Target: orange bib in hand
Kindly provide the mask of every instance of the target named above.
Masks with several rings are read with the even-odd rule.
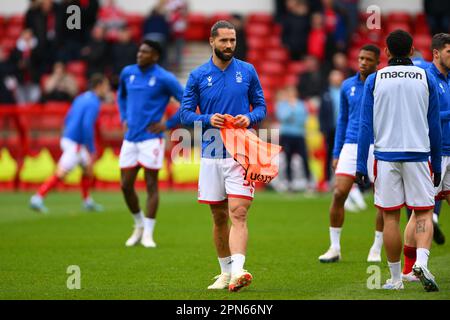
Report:
[[[234,117],[227,115],[225,120],[224,127],[220,131],[221,137],[225,147],[228,152],[244,169],[246,173],[245,180],[252,182],[270,183],[278,174],[279,167],[278,162],[278,155],[282,150],[281,146],[265,142],[259,138],[252,132],[244,128],[236,128],[234,125]]]

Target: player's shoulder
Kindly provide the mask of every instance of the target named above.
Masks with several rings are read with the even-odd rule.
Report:
[[[211,73],[212,70],[210,60],[193,69],[190,74],[195,78],[199,78],[203,75]]]
[[[253,72],[255,69],[253,65],[252,64],[245,61],[241,60],[235,58],[235,62],[238,68],[245,69]]]
[[[359,75],[359,73],[356,74],[352,76],[351,76],[344,80],[341,86],[342,89],[345,90],[353,86],[357,83]]]
[[[137,64],[131,64],[133,65],[128,65],[123,68],[121,74],[124,75],[128,75],[132,73],[135,73],[136,72],[138,67],[137,68]]]
[[[175,74],[159,65],[155,65],[155,72],[157,77],[162,79],[165,80],[174,80],[178,81],[178,80]]]

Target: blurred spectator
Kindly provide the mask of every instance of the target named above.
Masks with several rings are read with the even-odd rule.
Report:
[[[344,77],[344,79],[354,75],[355,71],[354,70],[350,68],[348,61],[347,55],[342,52],[338,52],[333,55],[332,60],[333,66],[332,64],[332,69],[336,69],[342,72]]]
[[[75,97],[78,92],[77,83],[74,77],[66,72],[64,63],[60,62],[56,62],[54,65],[52,74],[48,77],[44,83],[43,88],[44,92],[42,101],[65,101],[70,102]]]
[[[1,46],[0,48],[0,104],[11,104],[15,103],[14,91],[17,86],[17,79],[13,76],[14,70],[14,66],[10,64],[8,60],[5,52]]]
[[[437,33],[450,33],[450,1],[434,0],[424,0],[424,10],[427,17],[427,21],[431,32],[433,35]]]
[[[81,11],[81,29],[70,29],[66,27],[67,22],[66,20],[68,16],[67,11],[68,7],[75,5],[80,7],[80,0],[61,0],[61,7],[59,11],[60,18],[58,19],[59,23],[57,29],[59,32],[59,36],[57,37],[58,55],[57,59],[66,63],[70,61],[79,60],[81,56],[81,50],[86,43],[86,39],[88,38],[88,33],[89,31],[86,25],[86,21],[84,17],[84,13],[85,12]]]
[[[329,35],[327,44],[326,49],[327,54],[326,58],[330,58],[337,50],[346,50],[348,41],[347,26],[347,16],[345,10],[340,7],[336,4],[334,0],[322,0],[323,12],[325,20],[325,30],[328,36]]]
[[[87,76],[89,77],[96,73],[104,73],[106,66],[108,62],[106,58],[108,55],[108,44],[105,39],[105,28],[101,25],[96,25],[92,30],[91,40],[88,42],[87,46],[82,49],[82,57],[86,60],[87,64]]]
[[[323,15],[320,13],[314,13],[311,17],[311,30],[308,37],[308,55],[315,56],[317,59],[322,60],[325,58],[325,48],[327,39],[327,35],[324,28],[324,24]]]
[[[165,15],[165,0],[160,0],[156,6],[152,10],[149,16],[145,19],[143,28],[143,32],[144,38],[150,40],[155,41],[159,43],[163,49],[163,53],[160,57],[160,64],[165,66],[167,55],[167,46],[170,39],[170,26]]]
[[[310,22],[309,9],[306,0],[286,0],[286,8],[287,12],[281,23],[282,27],[282,39],[283,43],[288,49],[291,55],[291,59],[298,60],[306,54],[307,48],[308,35],[310,30]]]
[[[97,23],[101,25],[105,29],[106,35],[106,39],[109,41],[116,41],[118,37],[119,30],[126,26],[126,15],[121,9],[117,7],[114,0],[105,0],[98,13],[98,18]]]
[[[287,178],[290,183],[292,182],[292,175],[291,162],[293,154],[298,154],[302,158],[304,174],[310,185],[311,185],[311,174],[309,166],[308,154],[305,139],[305,125],[308,115],[307,110],[303,102],[298,97],[297,89],[293,86],[289,86],[284,90],[284,94],[280,95],[280,99],[276,104],[276,117],[280,123],[280,143],[286,156],[286,168]]]
[[[83,20],[82,18],[82,28],[84,28],[85,44],[89,39],[89,35],[90,37],[91,32],[97,21],[97,16],[99,9],[99,1],[97,0],[79,0],[80,2]]]
[[[325,81],[321,71],[319,65],[317,58],[313,56],[307,56],[304,61],[305,63],[305,72],[301,73],[299,77],[299,81],[298,90],[300,93],[302,99],[306,99],[315,97],[319,97],[325,85]]]
[[[246,61],[247,49],[247,45],[245,32],[244,27],[244,22],[243,17],[237,14],[233,14],[231,19],[230,22],[235,26],[236,34],[236,47],[234,56],[238,59]]]
[[[287,12],[286,7],[286,0],[277,0],[273,1],[275,2],[274,6],[275,10],[274,18],[277,23],[281,23]]]
[[[171,33],[171,38],[173,42],[174,46],[174,59],[171,64],[172,64],[174,70],[180,70],[182,63],[182,59],[183,51],[185,43],[185,35],[187,27],[187,5],[186,0],[167,0],[166,7]]]
[[[31,29],[24,29],[17,41],[16,47],[11,54],[10,59],[13,66],[14,74],[18,81],[18,86],[16,92],[16,99],[18,103],[38,102],[41,94],[39,84],[41,73],[42,61],[38,47],[38,41]]]
[[[59,8],[57,4],[54,4],[52,0],[35,0],[30,2],[30,6],[25,15],[25,28],[28,28],[32,30],[38,41],[38,50],[44,53],[46,66],[51,66],[56,57],[56,44],[59,21],[60,18],[59,13]]]
[[[331,70],[329,77],[329,85],[322,94],[319,112],[319,116],[320,130],[324,136],[327,151],[325,167],[325,178],[327,182],[330,182],[332,175],[332,155],[334,144],[336,126],[340,103],[340,91],[341,85],[344,79],[344,76],[342,72],[338,70]]]
[[[347,19],[347,43],[352,40],[350,38],[353,34],[356,29],[357,29],[359,20],[359,11],[358,7],[359,3],[359,0],[337,0],[337,6],[341,9],[340,12],[345,12]]]
[[[111,52],[112,58],[113,86],[117,86],[118,82],[118,78],[122,69],[126,66],[130,65],[135,63],[138,47],[131,39],[131,34],[129,28],[123,28],[119,33],[118,42],[113,44]]]

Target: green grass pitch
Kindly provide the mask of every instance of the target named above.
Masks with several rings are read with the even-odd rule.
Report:
[[[317,257],[328,248],[328,209],[331,195],[309,196],[258,192],[249,216],[249,244],[246,267],[255,276],[252,285],[237,293],[205,290],[219,269],[212,241],[212,225],[208,207],[197,203],[195,192],[162,192],[155,233],[156,249],[146,249],[141,246],[126,248],[123,244],[132,231],[133,221],[126,208],[120,193],[96,192],[93,197],[107,208],[104,213],[87,213],[82,211],[80,197],[77,193],[51,193],[46,203],[50,210],[49,215],[40,215],[28,209],[29,193],[0,193],[0,299],[217,299],[221,300],[262,299],[450,299],[450,239],[442,246],[432,245],[430,268],[435,275],[441,292],[427,294],[419,283],[406,283],[404,291],[394,292],[368,289],[366,284],[368,278],[366,257],[373,240],[375,212],[373,207],[361,213],[347,213],[342,236],[343,261],[333,264],[320,264]],[[69,290],[66,285],[69,275],[66,269],[71,265],[79,265],[81,273],[81,290]],[[450,237],[450,208],[444,202],[440,220],[444,233]],[[380,263],[382,284],[387,278],[389,273],[383,252],[384,263]],[[145,199],[144,194],[140,194],[142,205]],[[402,228],[407,220],[403,214]]]

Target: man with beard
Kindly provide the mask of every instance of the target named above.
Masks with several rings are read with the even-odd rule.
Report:
[[[446,33],[440,33],[433,36],[431,47],[433,55],[433,62],[428,66],[428,70],[434,77],[437,84],[436,88],[439,94],[441,127],[442,131],[442,179],[437,189],[437,193],[433,217],[433,238],[437,244],[443,244],[445,241],[445,237],[438,224],[438,220],[441,206],[439,199],[446,200],[450,205],[450,86],[448,78],[448,74],[450,69],[450,35]],[[417,245],[414,238],[414,230],[410,227],[405,234],[405,242],[403,250],[404,254],[404,265],[402,273],[403,280],[410,281],[419,281],[414,277],[412,269],[417,257]],[[412,210],[407,210],[410,215],[412,215]]]
[[[161,55],[162,49],[159,43],[145,39],[140,46],[137,56],[137,64],[126,66],[120,75],[118,95],[118,102],[121,120],[126,131],[120,154],[119,163],[121,170],[121,187],[127,205],[135,221],[135,228],[131,236],[126,242],[127,247],[134,246],[140,242],[146,248],[156,247],[153,237],[153,233],[159,200],[158,185],[158,173],[163,164],[164,152],[164,131],[173,127],[179,123],[179,112],[166,122],[161,121],[171,97],[181,102],[183,91],[182,87],[174,75],[158,65],[157,63]],[[139,201],[134,186],[138,171],[143,166],[147,193],[147,208],[145,216],[139,205]]]
[[[202,137],[202,154],[199,177],[198,202],[210,205],[213,218],[213,236],[221,269],[221,273],[207,289],[227,289],[237,291],[251,283],[252,275],[244,269],[248,234],[247,223],[247,215],[254,196],[254,185],[244,180],[245,171],[225,150],[218,129],[223,128],[226,114],[233,116],[235,126],[245,128],[252,126],[264,119],[266,115],[266,106],[262,89],[255,68],[250,64],[233,58],[236,46],[236,32],[234,26],[227,21],[218,21],[212,27],[209,41],[213,50],[211,60],[191,72],[186,87],[181,108],[181,122],[186,125],[192,125],[196,122],[201,124],[204,129],[209,129]],[[201,114],[195,114],[198,105]],[[231,227],[228,226],[228,219],[231,219]]]

